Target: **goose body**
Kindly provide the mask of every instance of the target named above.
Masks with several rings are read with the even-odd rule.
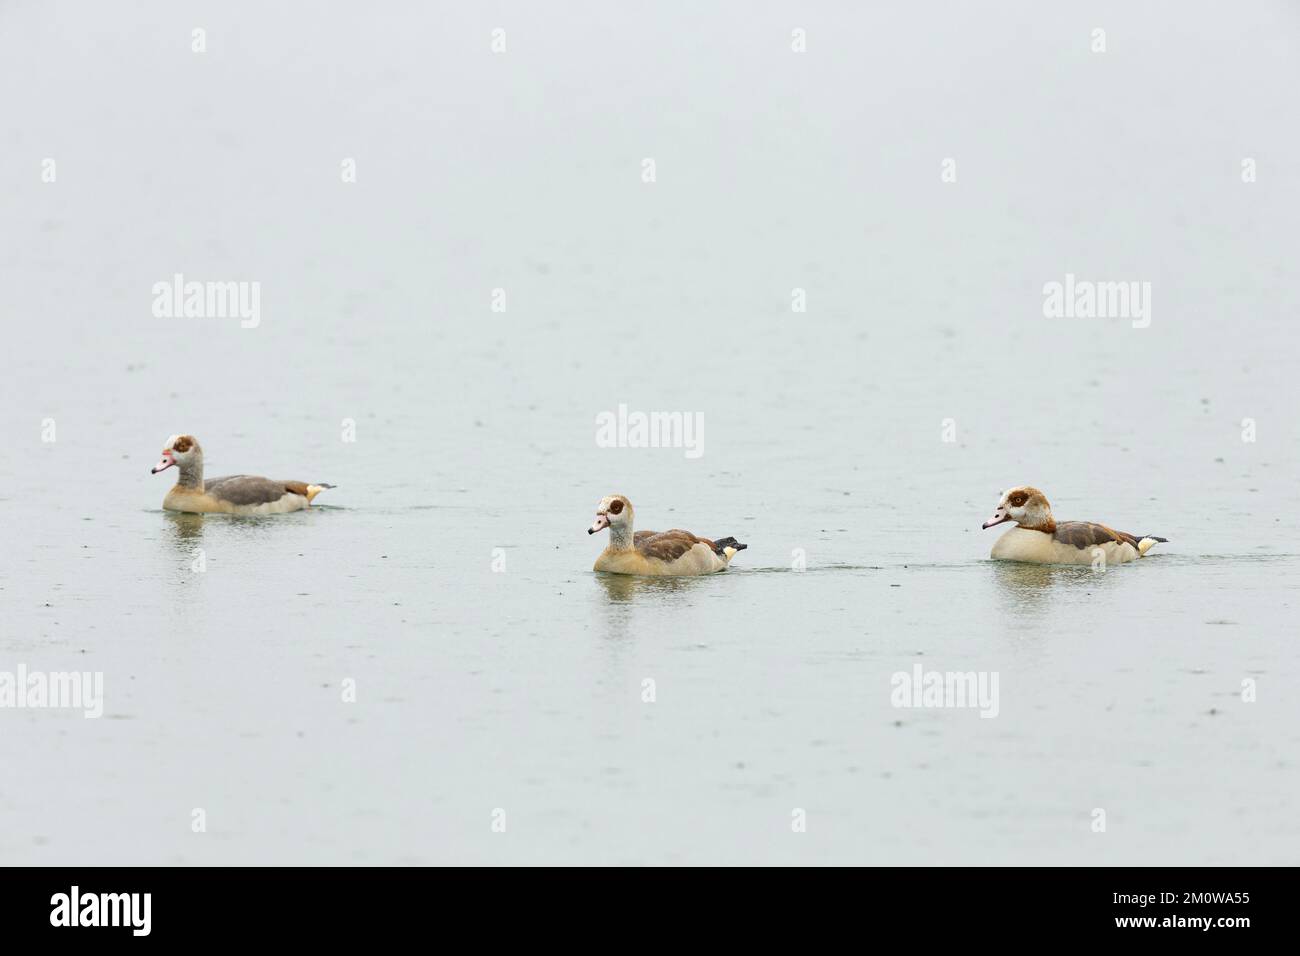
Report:
[[[663,532],[633,531],[633,511],[630,501],[620,494],[604,498],[598,506],[596,520],[588,530],[589,535],[609,527],[610,543],[596,560],[593,570],[608,573],[651,576],[698,576],[726,570],[732,557],[747,546],[730,537],[715,540],[699,537],[687,531],[676,529]]]
[[[990,555],[993,559],[1045,564],[1082,564],[1106,566],[1130,562],[1145,555],[1150,548],[1168,539],[1149,535],[1132,535],[1099,523],[1078,521],[1057,522],[1052,515],[1049,503],[1041,491],[1028,486],[1011,489],[1004,494],[994,515],[983,525],[984,529],[1013,520],[1017,524],[995,542]]]
[[[165,495],[162,506],[166,510],[191,513],[219,513],[254,516],[285,513],[306,509],[319,492],[333,486],[326,484],[310,484],[298,481],[283,481],[248,475],[227,476],[206,480],[203,476],[203,452],[196,439],[188,434],[169,437],[160,462],[151,470],[155,474],[175,465],[179,470],[178,482]]]

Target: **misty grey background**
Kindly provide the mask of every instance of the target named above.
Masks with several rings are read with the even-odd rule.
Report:
[[[0,308],[3,323],[0,484],[0,668],[102,670],[106,715],[0,709],[0,861],[7,864],[454,863],[1279,864],[1298,860],[1297,379],[1300,13],[1293,3],[883,4],[57,3],[5,0],[0,7]],[[1000,566],[986,559],[998,531],[979,531],[1002,489],[1025,482],[1044,488],[1058,515],[1171,538],[1146,561],[1106,571]],[[148,474],[168,434],[197,434],[212,474],[244,471],[337,484],[311,512],[260,520],[172,517],[159,509],[171,477]],[[673,582],[610,580],[589,571],[602,542],[584,534],[599,498],[628,494],[642,527],[735,535],[750,545],[727,575]],[[891,708],[889,676],[918,662],[931,669],[998,671],[1001,714]],[[151,286],[179,271],[189,279],[262,283],[262,323],[153,317]],[[1082,279],[1152,282],[1151,328],[1122,319],[1044,319],[1041,288],[1071,272]],[[596,447],[595,418],[619,406],[703,414],[705,453]],[[791,289],[807,289],[808,312],[791,313]],[[192,28],[207,30],[207,53],[191,53]],[[957,160],[958,182],[939,181],[944,157]],[[1241,182],[1242,158],[1257,160],[1258,182]],[[1106,29],[1107,52],[1090,52],[1092,28]],[[792,29],[807,30],[807,53],[791,53]],[[490,52],[492,29],[506,30],[507,53]],[[57,183],[41,182],[42,159],[57,160]]]

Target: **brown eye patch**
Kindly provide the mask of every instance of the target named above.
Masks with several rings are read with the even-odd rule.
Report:
[[[620,514],[623,509],[623,501],[616,499],[610,504],[608,511],[612,514],[616,515]]]
[[[1009,504],[1014,507],[1019,507],[1024,505],[1028,499],[1028,495],[1023,492],[1016,492],[1009,497]]]
[[[188,436],[182,436],[176,440],[173,447],[175,451],[183,453],[190,450],[193,444],[193,439]]]

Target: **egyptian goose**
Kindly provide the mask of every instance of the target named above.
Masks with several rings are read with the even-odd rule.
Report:
[[[1026,486],[1011,489],[1004,493],[992,517],[982,525],[983,530],[1012,520],[1017,523],[996,541],[990,554],[995,559],[1046,564],[1115,564],[1126,563],[1144,555],[1154,544],[1166,542],[1166,538],[1120,532],[1101,524],[1079,521],[1055,522],[1048,500],[1040,490]]]
[[[610,532],[609,544],[596,560],[593,570],[610,573],[658,576],[692,576],[724,571],[734,555],[748,546],[731,537],[713,540],[698,537],[686,531],[676,529],[663,532],[633,531],[633,507],[625,496],[613,495],[602,498],[597,508],[595,521],[588,530],[589,535],[608,528]]]
[[[308,484],[297,481],[278,481],[256,476],[239,475],[203,480],[203,452],[196,439],[189,435],[173,435],[168,439],[160,461],[151,471],[154,475],[175,465],[179,470],[178,481],[165,496],[163,506],[165,510],[195,513],[224,513],[240,515],[261,515],[285,513],[308,508],[315,496],[332,484]]]

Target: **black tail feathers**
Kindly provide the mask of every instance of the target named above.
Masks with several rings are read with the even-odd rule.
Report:
[[[1169,539],[1152,535],[1139,535],[1137,540],[1149,539],[1158,543],[1167,543]]]

